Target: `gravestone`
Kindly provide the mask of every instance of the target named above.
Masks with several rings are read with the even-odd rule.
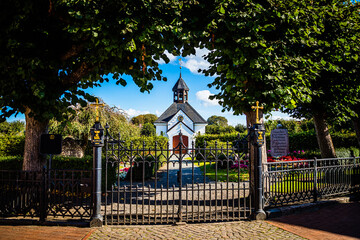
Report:
[[[84,146],[80,144],[80,141],[74,139],[69,137],[68,137],[64,139],[62,145],[62,150],[61,155],[67,157],[73,157],[82,158],[84,155]]]
[[[271,156],[273,157],[277,157],[286,156],[289,152],[289,141],[288,130],[286,129],[282,129],[278,128],[271,131],[271,139],[270,143],[271,149]]]

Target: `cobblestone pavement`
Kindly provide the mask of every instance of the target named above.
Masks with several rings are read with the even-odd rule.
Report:
[[[166,239],[170,240],[185,239],[200,239],[204,240],[213,239],[305,239],[295,234],[286,231],[262,221],[238,221],[240,222],[216,223],[210,223],[190,224],[174,226],[170,225],[158,225],[136,226],[109,226],[100,228],[91,235],[88,239],[99,239],[103,240],[114,239]]]
[[[355,202],[343,203],[322,208],[316,211],[298,213],[268,220],[267,222],[293,233],[294,233],[312,240],[337,239],[349,240],[352,239],[360,239],[360,200]]]
[[[73,227],[46,226],[0,226],[0,240],[12,240],[16,239],[17,240],[74,240],[87,239],[96,229],[85,228]]]

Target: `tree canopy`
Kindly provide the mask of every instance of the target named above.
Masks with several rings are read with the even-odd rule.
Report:
[[[228,125],[228,121],[225,117],[221,116],[218,116],[214,115],[210,117],[207,120],[208,125],[217,125],[223,127],[229,126]]]
[[[350,108],[358,101],[359,83],[360,17],[358,4],[348,0],[329,0],[309,1],[298,0],[288,1],[225,1],[219,4],[217,10],[212,12],[209,16],[209,23],[204,34],[196,36],[203,41],[203,46],[213,50],[206,56],[211,68],[201,71],[207,75],[216,75],[214,82],[208,85],[221,91],[215,96],[226,110],[233,110],[235,114],[250,112],[251,107],[257,100],[264,104],[265,113],[275,109],[287,110],[301,117],[308,116],[314,117],[318,138],[319,145],[324,157],[333,157],[335,154],[326,124],[326,117],[331,114],[340,117],[349,116],[355,112]]]
[[[69,136],[75,139],[83,140],[87,143],[89,137],[90,129],[93,125],[95,121],[96,115],[93,108],[89,103],[86,107],[82,107],[78,104],[71,107],[72,111],[67,114],[66,120],[60,122],[55,119],[51,119],[49,126],[49,132],[52,133],[62,134],[64,136]],[[103,126],[107,124],[110,126],[109,131],[113,137],[117,137],[120,132],[122,140],[127,140],[131,138],[140,136],[140,129],[134,125],[128,122],[126,114],[120,109],[116,107],[111,107],[105,103],[105,107],[99,108],[100,121]]]
[[[226,110],[232,110],[237,114],[250,111],[250,106],[259,101],[265,104],[265,112],[280,108],[292,109],[301,104],[310,103],[314,98],[324,97],[324,93],[321,89],[317,89],[313,84],[331,86],[333,82],[332,91],[345,92],[344,84],[354,82],[355,66],[358,62],[359,48],[359,9],[350,1],[341,1],[337,0],[327,1],[323,0],[310,2],[301,0],[289,1],[223,1],[208,17],[209,24],[203,35],[199,36],[204,46],[212,50],[206,57],[210,64],[210,69],[201,71],[207,75],[216,75],[215,81],[208,85],[220,90],[215,96]]]
[[[182,41],[178,36],[181,31],[181,11],[189,7],[194,1],[188,1],[186,5],[183,1],[169,0],[152,1],[148,0],[114,1],[110,0],[78,1],[66,0],[62,1],[48,0],[35,1],[31,0],[5,0],[0,2],[1,23],[0,30],[0,81],[0,104],[1,112],[0,116],[3,120],[15,113],[25,113],[27,125],[25,144],[24,163],[23,170],[40,169],[44,161],[38,153],[40,135],[45,129],[50,119],[54,118],[61,119],[68,110],[69,106],[79,103],[86,106],[86,100],[92,101],[95,99],[83,91],[87,88],[97,86],[105,81],[109,81],[109,73],[117,84],[125,86],[127,82],[122,75],[129,75],[142,91],[149,91],[153,86],[150,80],[166,80],[158,66],[157,60],[170,61],[164,53],[165,49],[174,54],[178,54],[186,39]]]
[[[158,117],[154,114],[142,114],[132,118],[131,121],[134,124],[138,126],[139,125],[143,125],[147,123],[149,123],[153,124],[155,120],[156,121]]]

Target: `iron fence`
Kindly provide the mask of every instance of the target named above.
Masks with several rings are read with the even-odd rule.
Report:
[[[0,170],[0,217],[6,218],[11,217],[39,218],[44,221],[47,217],[60,218],[68,218],[89,219],[92,212],[92,171],[74,170],[27,171],[11,170]]]
[[[265,206],[271,207],[280,206],[311,201],[316,201],[319,199],[332,197],[350,193],[359,192],[360,188],[360,157],[352,157],[350,158],[312,159],[308,160],[294,161],[270,162],[263,164],[264,168],[269,170],[262,173],[263,177],[264,191],[263,198]]]
[[[119,139],[108,138],[106,142],[106,195],[102,209],[105,224],[146,224],[190,222],[225,221],[247,219],[252,212],[250,188],[248,178],[244,179],[244,175],[248,176],[247,169],[244,170],[247,146],[247,138],[241,139],[234,144],[228,143],[220,147],[217,143],[212,147],[207,147],[205,142],[204,147],[195,147],[194,143],[189,147],[184,145],[180,133],[180,143],[173,148],[169,148],[169,144],[162,146],[155,144],[148,147],[144,142],[140,147],[132,144],[127,144]],[[115,177],[111,177],[113,171]]]

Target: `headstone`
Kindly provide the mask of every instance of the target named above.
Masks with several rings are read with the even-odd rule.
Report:
[[[62,148],[62,152],[61,155],[67,157],[73,157],[82,158],[84,155],[84,148],[79,142],[79,141],[73,139],[73,138],[68,137],[63,140]]]
[[[270,143],[271,149],[271,156],[273,157],[277,157],[286,156],[289,152],[289,143],[288,130],[286,129],[278,129],[280,128],[272,130],[271,135],[271,139]]]

